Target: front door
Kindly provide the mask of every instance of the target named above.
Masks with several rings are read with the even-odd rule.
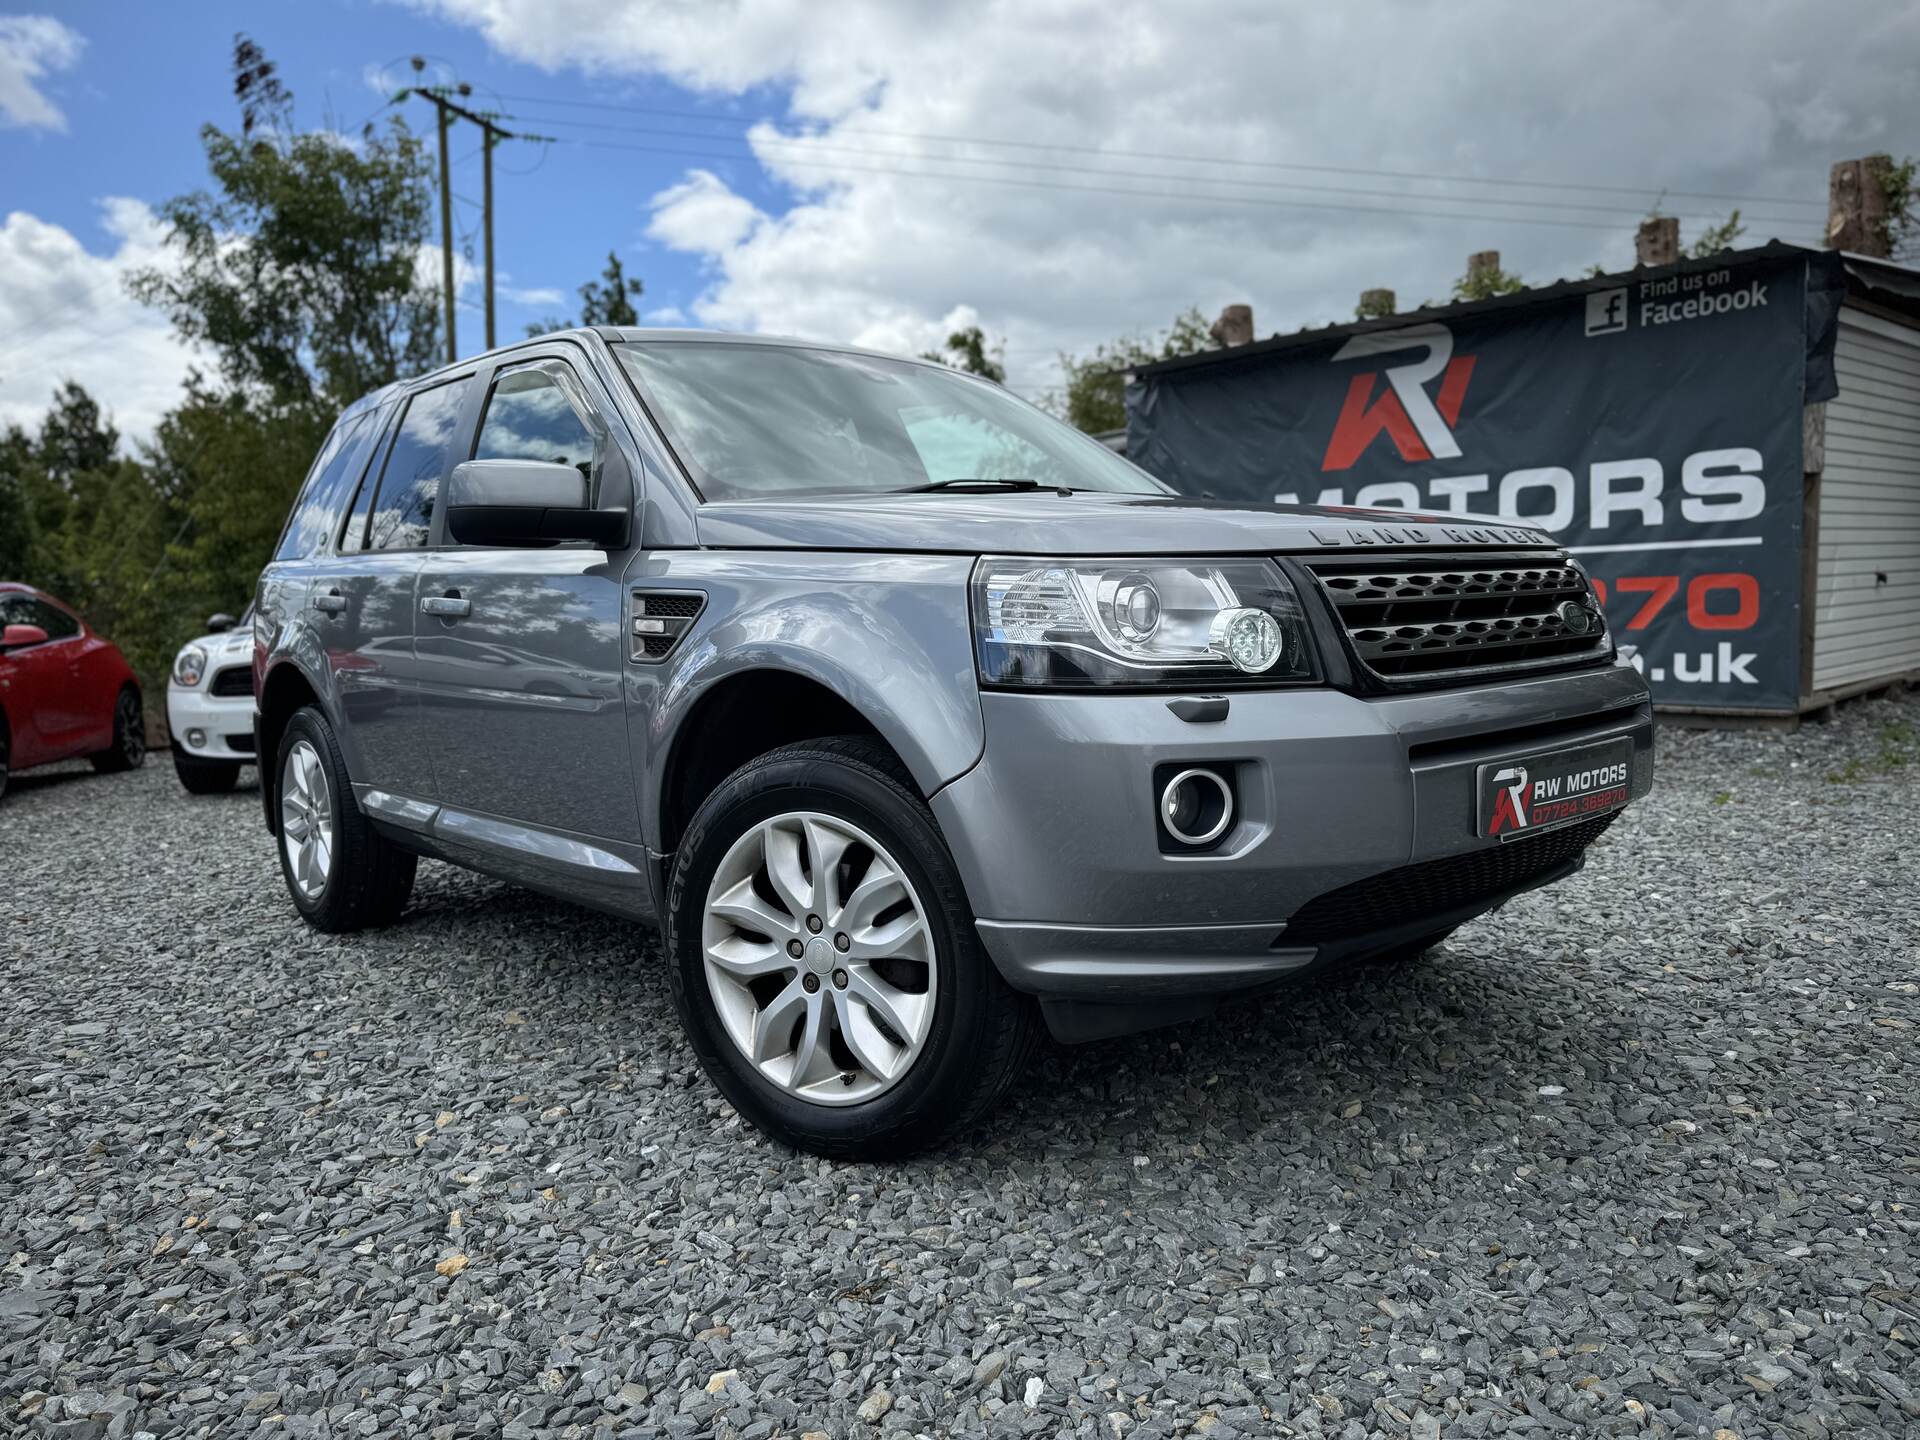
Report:
[[[434,750],[439,802],[448,808],[584,837],[639,843],[640,831],[624,705],[624,575],[630,556],[575,541],[528,549],[458,545],[450,541],[428,552],[421,576],[415,626],[416,666],[423,711]],[[536,459],[580,466],[596,484],[613,445],[603,396],[562,347],[497,370],[482,411],[472,458]]]
[[[30,717],[28,734],[14,736],[12,766],[19,768],[84,752],[95,738],[89,731],[99,729],[97,720],[83,712],[76,661],[81,641],[81,623],[62,609],[35,596],[14,592],[3,598],[4,623],[35,625],[47,633],[44,642],[12,652],[8,685],[15,704]],[[100,749],[106,741],[91,746]]]

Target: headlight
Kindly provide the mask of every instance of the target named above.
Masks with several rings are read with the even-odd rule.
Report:
[[[1297,594],[1277,567],[1267,560],[1045,560],[987,556],[975,568],[971,596],[981,683],[1007,687],[1162,687],[1266,685],[1313,680],[1317,675]]]
[[[174,681],[184,687],[197,687],[205,672],[207,659],[206,652],[200,646],[190,645],[183,648],[176,657],[172,673]]]

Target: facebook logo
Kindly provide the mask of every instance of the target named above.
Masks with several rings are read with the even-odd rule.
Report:
[[[1586,298],[1585,333],[1588,337],[1624,331],[1628,324],[1628,291],[1622,288],[1589,293]]]

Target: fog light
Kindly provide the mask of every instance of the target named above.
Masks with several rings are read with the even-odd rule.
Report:
[[[205,746],[207,738],[205,731],[200,729],[189,729],[186,737],[189,745],[196,748]]]
[[[1162,823],[1173,838],[1185,845],[1198,846],[1209,844],[1226,831],[1233,818],[1233,798],[1227,782],[1217,773],[1202,769],[1187,769],[1176,774],[1163,789],[1160,805]]]

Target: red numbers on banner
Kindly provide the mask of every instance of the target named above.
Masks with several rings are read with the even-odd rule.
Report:
[[[1750,628],[1759,620],[1759,591],[1756,579],[1747,573],[1713,573],[1692,577],[1686,584],[1685,606],[1689,624],[1697,630],[1742,630]],[[1623,628],[1629,631],[1644,630],[1679,593],[1681,584],[1679,576],[1622,576],[1611,582],[1611,590],[1617,595],[1641,595],[1645,597]],[[1593,586],[1603,607],[1608,601],[1609,583],[1595,578]],[[1719,591],[1732,595],[1732,609],[1727,609]]]
[[[1759,614],[1759,593],[1756,579],[1745,572],[1697,575],[1689,583],[1687,589],[1687,611],[1689,623],[1697,630],[1744,630],[1754,625]],[[1706,599],[1716,591],[1731,591],[1735,598],[1735,608],[1729,612],[1709,610]]]

